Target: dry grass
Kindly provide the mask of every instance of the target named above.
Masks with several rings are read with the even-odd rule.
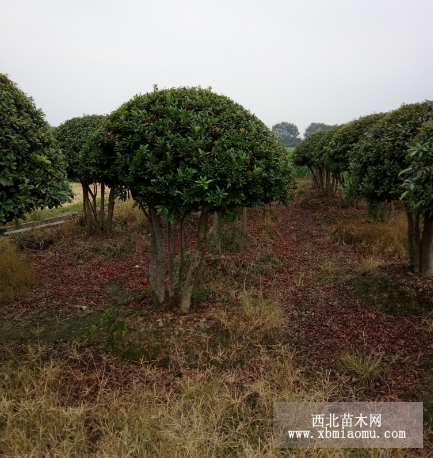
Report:
[[[9,303],[17,298],[25,296],[29,289],[35,284],[35,280],[33,272],[31,268],[26,262],[25,257],[17,253],[16,249],[11,240],[3,237],[0,241],[0,303]]]
[[[407,222],[405,218],[400,218],[392,222],[354,223],[345,224],[337,230],[336,234],[344,243],[352,245],[360,252],[367,256],[378,259],[389,261],[406,258]]]
[[[341,369],[346,372],[357,377],[361,382],[371,383],[385,376],[386,371],[383,365],[383,354],[377,353],[364,354],[357,352],[352,353],[345,350],[341,355],[337,363],[340,368]]]
[[[5,365],[0,372],[0,455],[10,457],[49,457],[151,457],[270,457],[287,456],[272,445],[272,418],[274,401],[301,401],[314,402],[327,401],[336,387],[326,379],[318,380],[315,387],[308,386],[292,365],[290,353],[283,347],[270,353],[263,353],[258,362],[263,369],[254,381],[246,382],[241,372],[231,371],[204,370],[192,376],[185,375],[180,379],[175,379],[169,389],[164,388],[167,374],[161,370],[144,365],[140,369],[140,378],[127,389],[108,389],[101,383],[94,402],[67,403],[62,397],[62,375],[69,370],[64,362],[54,360],[44,361],[44,349],[30,349],[25,361],[14,367]],[[316,455],[315,451],[306,452],[299,449],[295,456]],[[77,355],[72,352],[69,356],[76,359]],[[332,451],[324,456],[335,456]]]
[[[144,214],[142,210],[137,207],[133,208],[134,200],[127,200],[124,202],[120,201],[116,203],[114,209],[113,224],[123,227],[127,225],[131,225],[137,228],[142,228],[147,227],[148,223],[147,219]]]
[[[233,340],[255,344],[259,344],[272,343],[276,342],[286,325],[286,319],[282,305],[274,299],[265,299],[261,296],[254,298],[245,291],[239,295],[239,306],[229,309],[217,309],[212,314],[213,318],[217,320],[230,334]]]

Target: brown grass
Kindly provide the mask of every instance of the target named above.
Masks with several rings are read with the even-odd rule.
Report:
[[[16,249],[11,240],[4,238],[0,240],[0,303],[7,303],[26,295],[29,289],[35,284],[35,280],[33,272],[31,268],[26,262],[25,257],[17,253]]]
[[[345,243],[355,246],[356,250],[367,256],[371,256],[388,261],[406,258],[407,222],[403,217],[391,222],[350,223],[340,226],[336,233],[337,237]]]
[[[141,366],[139,379],[127,389],[109,389],[101,383],[94,402],[84,401],[72,404],[64,401],[61,394],[62,376],[68,369],[65,363],[59,360],[45,361],[44,348],[30,349],[25,361],[21,361],[18,367],[4,366],[0,372],[0,452],[1,456],[64,457],[188,457],[192,458],[219,457],[274,457],[283,456],[280,450],[273,448],[272,437],[273,401],[301,401],[314,402],[327,401],[336,387],[327,380],[317,380],[316,387],[308,386],[292,364],[290,353],[284,347],[262,354],[258,363],[264,370],[254,379],[245,378],[240,371],[223,372],[209,369],[174,380],[169,389],[164,388],[167,377],[166,372],[146,365]],[[315,456],[317,452],[297,450],[292,456]],[[69,357],[78,358],[72,350]],[[336,456],[325,451],[324,456]]]
[[[265,299],[261,296],[254,298],[244,290],[239,296],[239,306],[228,309],[218,309],[211,313],[213,318],[220,322],[225,329],[228,330],[232,338],[236,341],[247,342],[255,344],[274,343],[281,334],[286,325],[286,319],[282,305],[274,299]]]

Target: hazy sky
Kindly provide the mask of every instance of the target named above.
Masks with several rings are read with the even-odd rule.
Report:
[[[199,0],[122,0],[0,0],[0,72],[5,73],[25,92],[34,98],[37,106],[43,110],[49,123],[55,126],[75,116],[109,113],[138,93],[150,92],[156,83],[159,87],[195,86],[212,87],[215,92],[225,94],[255,114],[270,127],[281,121],[294,122],[302,134],[310,122],[343,123],[363,115],[398,108],[401,104],[433,99],[433,0],[223,0],[215,1]]]

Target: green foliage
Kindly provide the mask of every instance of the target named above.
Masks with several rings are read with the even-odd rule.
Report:
[[[352,176],[358,197],[364,197],[370,202],[375,201],[380,202],[397,199],[401,194],[401,186],[404,179],[399,173],[409,165],[407,156],[409,147],[424,122],[428,121],[432,115],[433,101],[424,101],[426,102],[400,106],[402,107],[389,113],[379,121],[363,136],[358,144],[353,149],[352,160],[350,166],[350,172]]]
[[[329,125],[322,123],[311,123],[306,129],[304,133],[304,138],[306,138],[311,135],[319,131],[331,129],[338,126],[336,125]]]
[[[295,165],[302,166],[306,166],[310,168],[325,165],[326,161],[326,152],[328,145],[336,131],[338,130],[338,127],[333,127],[332,129],[320,130],[310,135],[301,142],[295,149],[293,153],[293,160]]]
[[[136,96],[110,115],[106,122],[104,137],[99,136],[100,144],[94,149],[110,159],[116,157],[116,171],[120,179],[140,206],[151,205],[171,219],[180,212],[197,212],[200,208],[211,213],[216,211],[222,214],[237,206],[254,207],[278,200],[285,202],[294,196],[295,174],[291,159],[283,146],[266,126],[247,110],[226,97],[201,88],[173,88]]]
[[[272,127],[272,131],[277,138],[287,147],[295,146],[302,141],[299,136],[299,132],[298,128],[295,124],[286,122],[282,122],[277,124]]]
[[[326,159],[327,167],[331,172],[342,173],[349,170],[350,158],[354,145],[356,145],[364,134],[381,119],[385,116],[385,113],[380,113],[363,117],[341,126],[336,131],[329,143],[326,154]]]
[[[72,180],[83,181],[81,175],[79,167],[80,160],[79,157],[89,135],[94,132],[98,125],[103,121],[105,117],[101,115],[83,115],[85,116],[73,118],[65,122],[53,130],[54,136],[58,144],[66,158],[68,165],[67,170],[68,178]]]
[[[84,180],[88,183],[103,183],[111,188],[121,188],[117,168],[117,162],[118,156],[115,151],[116,140],[111,129],[111,124],[110,117],[104,117],[104,119],[99,123],[94,131],[89,136],[83,148],[82,153],[79,158],[79,171]]]
[[[419,134],[415,139],[412,146],[409,150],[408,159],[410,163],[410,167],[402,171],[401,175],[406,178],[401,188],[405,190],[401,196],[409,198],[409,205],[410,211],[421,215],[429,220],[433,220],[433,120],[424,124]]]
[[[53,208],[69,201],[72,195],[65,171],[66,163],[61,151],[56,147],[49,125],[45,120],[43,112],[35,107],[33,99],[24,94],[5,74],[0,74],[0,226],[15,219],[25,219],[25,214],[38,208]]]

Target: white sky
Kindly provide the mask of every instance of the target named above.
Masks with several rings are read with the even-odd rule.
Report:
[[[43,110],[49,123],[55,126],[75,116],[109,113],[138,93],[151,91],[155,82],[159,88],[183,86],[211,86],[215,92],[225,94],[254,113],[270,127],[280,121],[295,122],[302,134],[310,122],[343,123],[363,115],[398,108],[401,104],[433,99],[433,0],[221,0],[217,1],[197,0],[122,0],[0,0],[0,72],[5,73],[25,92],[34,98],[37,106]]]

